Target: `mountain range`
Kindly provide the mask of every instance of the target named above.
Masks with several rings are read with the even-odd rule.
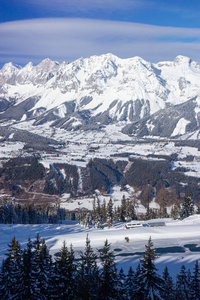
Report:
[[[187,57],[178,55],[173,61],[165,61],[154,64],[146,61],[139,57],[135,57],[127,59],[121,59],[111,53],[99,56],[93,56],[79,59],[70,63],[64,62],[60,64],[45,58],[40,64],[34,66],[31,62],[23,67],[10,63],[5,64],[0,71],[0,122],[26,122],[30,120],[35,126],[49,122],[50,126],[71,130],[84,129],[82,130],[99,129],[109,124],[121,124],[124,133],[139,136],[150,136],[177,137],[181,136],[198,138],[200,115],[200,65],[196,62]]]

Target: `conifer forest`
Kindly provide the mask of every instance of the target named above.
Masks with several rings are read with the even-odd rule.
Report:
[[[76,259],[72,245],[67,247],[65,240],[60,250],[53,259],[44,240],[38,234],[33,242],[29,237],[26,247],[22,250],[20,243],[19,243],[14,236],[9,245],[2,264],[0,276],[0,296],[2,300],[11,299],[51,299],[49,300],[57,299],[86,300],[92,299],[119,300],[164,299],[168,300],[179,299],[200,299],[200,268],[197,260],[192,271],[183,265],[175,280],[171,276],[166,265],[162,275],[159,275],[154,261],[157,255],[151,237],[149,239],[145,248],[145,252],[140,260],[140,262],[135,270],[130,266],[128,273],[125,274],[123,268],[117,270],[117,265],[115,261],[115,257],[111,248],[111,244],[106,240],[102,248],[97,250],[97,254],[92,248],[90,239],[87,235],[84,250],[81,252],[80,259]]]

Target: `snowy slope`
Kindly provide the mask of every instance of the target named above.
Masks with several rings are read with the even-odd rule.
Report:
[[[85,228],[80,226],[77,222],[69,221],[64,225],[54,225],[50,224],[36,225],[16,225],[0,224],[0,232],[1,237],[0,242],[0,259],[2,260],[7,250],[7,245],[15,235],[16,239],[20,242],[23,249],[26,245],[28,238],[35,239],[37,233],[46,240],[47,244],[50,249],[51,254],[57,253],[60,249],[65,239],[68,247],[72,244],[75,251],[75,256],[79,257],[80,253],[85,247],[85,240],[88,233],[94,251],[101,249],[106,239],[112,244],[112,250],[114,250],[119,267],[123,266],[127,272],[131,264],[135,269],[142,255],[137,253],[145,252],[145,246],[150,236],[156,248],[167,248],[165,252],[158,249],[158,257],[156,260],[156,265],[159,269],[159,273],[163,271],[165,266],[167,265],[171,274],[174,275],[180,270],[182,263],[193,270],[195,261],[200,259],[199,245],[200,233],[200,215],[195,215],[180,221],[174,221],[170,219],[161,219],[166,222],[166,226],[158,227],[144,227],[129,229],[124,229],[124,223],[116,223],[113,227],[101,229],[93,228]],[[194,245],[191,249],[190,244],[196,244],[196,252]],[[129,237],[129,243],[126,242],[125,237]],[[170,246],[172,251],[170,253]],[[181,247],[182,252],[179,251]]]
[[[186,102],[187,100],[200,94],[200,65],[183,56],[177,56],[173,62],[163,62],[156,64],[152,64],[139,57],[135,57],[127,59],[121,59],[111,54],[106,54],[99,56],[93,56],[86,58],[81,58],[69,64],[65,62],[61,64],[54,62],[49,59],[43,60],[39,65],[35,66],[31,63],[22,68],[11,63],[4,65],[0,72],[0,103],[1,119],[12,119],[24,121],[33,118],[36,120],[36,124],[43,123],[48,121],[57,120],[56,126],[71,130],[95,123],[108,124],[112,122],[124,121],[125,123],[134,122],[168,107]],[[198,115],[200,107],[196,107],[195,113]]]

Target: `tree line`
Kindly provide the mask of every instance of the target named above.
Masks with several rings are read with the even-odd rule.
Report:
[[[145,249],[145,252],[136,270],[130,266],[128,273],[124,273],[123,269],[117,270],[117,266],[111,246],[106,239],[102,249],[98,249],[98,256],[94,251],[92,247],[88,235],[86,238],[85,250],[81,252],[80,259],[76,259],[72,245],[68,248],[64,240],[62,247],[54,260],[54,262],[44,239],[43,240],[38,233],[34,242],[29,238],[26,248],[22,251],[20,243],[14,237],[8,247],[6,257],[3,261],[0,273],[0,296],[2,300],[40,299],[51,300],[57,299],[62,300],[67,299],[88,300],[92,299],[119,300],[140,300],[145,299],[149,300],[200,299],[200,270],[197,260],[192,273],[183,265],[174,282],[166,266],[162,275],[158,274],[154,261],[156,257],[156,250],[150,237]],[[96,260],[100,260],[100,265]]]
[[[19,204],[15,205],[11,202],[9,202],[3,201],[0,206],[0,223],[5,224],[45,224],[49,223],[56,224],[62,222],[62,220],[65,220],[66,214],[66,213],[65,209],[58,207],[42,206],[26,205],[22,206]]]
[[[94,225],[97,229],[102,227],[102,223],[106,223],[109,227],[112,226],[113,222],[115,221],[124,222],[132,220],[136,220],[137,218],[135,210],[135,206],[133,202],[128,200],[123,196],[122,200],[121,201],[121,206],[115,207],[114,206],[113,199],[112,201],[111,197],[107,204],[106,203],[105,198],[102,203],[101,205],[99,199],[94,198],[93,203],[93,209],[85,215],[84,214],[80,220],[80,224],[84,226],[85,227],[89,227]]]
[[[126,199],[124,195],[120,205],[116,207],[111,197],[107,204],[105,198],[101,204],[100,203],[99,199],[94,197],[92,210],[81,216],[80,221],[81,225],[87,227],[94,226],[97,228],[101,228],[103,223],[107,224],[110,228],[115,221],[122,222],[127,222],[133,220],[141,219],[145,220],[157,218],[163,218],[171,216],[174,219],[183,219],[193,214],[194,212],[194,203],[192,200],[191,196],[186,196],[182,205],[179,198],[177,196],[172,206],[170,216],[167,212],[166,199],[163,195],[160,201],[160,208],[157,212],[147,207],[146,214],[137,216],[134,201]],[[45,224],[49,223],[53,224],[60,223],[66,219],[66,210],[57,206],[52,207],[50,206],[36,206],[32,204],[26,205],[15,204],[4,200],[0,204],[0,224]],[[200,213],[200,209],[198,209],[196,213]]]
[[[167,212],[167,207],[166,198],[164,193],[160,199],[160,208],[156,211],[147,207],[146,214],[138,216],[136,212],[134,201],[126,199],[124,195],[121,201],[121,205],[115,207],[113,201],[111,197],[107,204],[106,203],[105,198],[101,205],[98,198],[94,198],[93,203],[93,209],[86,214],[82,216],[79,223],[85,227],[95,226],[97,228],[101,228],[103,223],[105,223],[110,227],[115,221],[122,222],[128,222],[128,221],[141,219],[146,220],[160,218],[165,218],[170,217],[174,219],[183,219],[190,216],[190,215],[194,214],[194,203],[190,195],[186,196],[182,204],[181,205],[180,200],[177,196],[172,206],[170,216]],[[200,209],[198,209],[196,213],[200,213]]]

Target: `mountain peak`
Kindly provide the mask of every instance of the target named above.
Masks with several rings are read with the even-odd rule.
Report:
[[[52,59],[47,58],[43,60],[42,59],[41,63],[38,64],[37,67],[38,68],[46,69],[46,70],[50,68],[58,67],[59,65],[59,63],[55,61],[50,60]]]
[[[9,69],[10,70],[17,70],[15,69],[20,70],[22,67],[18,65],[11,62],[10,62],[8,63],[7,63],[3,66],[2,71],[5,71]]]
[[[190,65],[192,61],[189,57],[181,55],[180,55],[176,56],[176,57],[173,62],[175,66],[176,65],[181,65],[183,64]]]

